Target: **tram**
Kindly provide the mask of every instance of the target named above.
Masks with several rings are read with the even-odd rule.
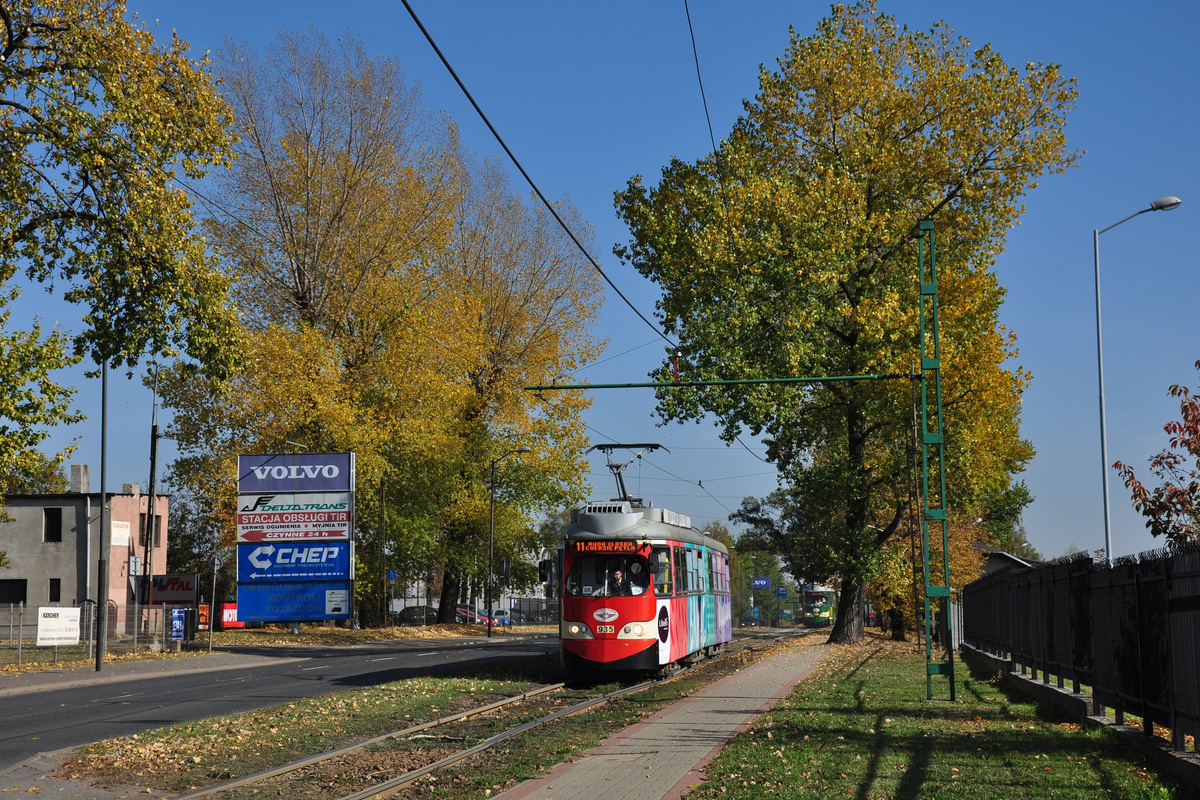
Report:
[[[725,545],[692,528],[690,517],[628,496],[620,471],[647,451],[666,448],[653,444],[615,444],[592,447],[605,452],[618,485],[619,497],[607,502],[592,502],[575,511],[562,537],[560,650],[563,666],[573,672],[620,671],[670,671],[681,663],[691,663],[719,651],[732,637],[728,551]],[[621,465],[612,463],[613,449],[637,449],[639,453]]]
[[[834,620],[837,596],[835,590],[829,587],[820,585],[808,585],[803,588],[803,611],[802,622],[807,627],[829,627]]]

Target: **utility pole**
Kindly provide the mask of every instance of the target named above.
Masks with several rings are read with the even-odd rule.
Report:
[[[101,441],[100,492],[101,509],[100,520],[100,540],[97,583],[97,643],[95,655],[95,671],[101,671],[107,648],[108,598],[109,585],[108,558],[111,541],[109,533],[109,516],[106,491],[107,423],[107,381],[108,367],[106,359],[102,366],[101,378],[102,382]]]
[[[146,603],[148,614],[153,607],[153,597],[154,591],[153,582],[154,568],[152,563],[154,550],[156,527],[156,485],[157,463],[157,445],[160,433],[158,424],[152,424],[150,455],[150,472],[148,490],[148,500],[146,526],[147,543],[145,551],[147,557],[143,571],[147,578],[147,599]]]

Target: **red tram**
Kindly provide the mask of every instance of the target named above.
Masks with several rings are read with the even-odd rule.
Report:
[[[574,671],[653,671],[700,659],[721,649],[732,636],[728,551],[723,544],[692,528],[689,517],[627,497],[619,471],[624,465],[612,465],[622,499],[591,503],[573,513],[572,522],[563,534],[560,638],[563,666]],[[592,449],[636,448],[657,449],[658,445],[602,445]]]

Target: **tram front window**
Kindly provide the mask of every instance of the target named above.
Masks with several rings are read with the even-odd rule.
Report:
[[[569,594],[586,597],[607,596],[639,596],[647,591],[649,578],[645,564],[637,557],[626,555],[598,555],[583,557],[577,560],[567,577],[565,588]]]

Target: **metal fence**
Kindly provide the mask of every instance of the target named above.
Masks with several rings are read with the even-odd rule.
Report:
[[[1044,683],[1056,676],[1059,688],[1069,680],[1077,693],[1081,685],[1091,687],[1097,715],[1111,707],[1119,724],[1127,713],[1141,717],[1146,735],[1152,735],[1154,723],[1171,729],[1173,748],[1184,750],[1186,739],[1200,734],[1200,546],[1191,545],[1118,559],[1111,567],[1094,563],[1087,553],[1059,560],[1037,569],[1000,571],[967,585],[963,591],[963,638],[967,644],[1011,661],[1015,670],[1041,672]]]
[[[97,639],[98,615],[95,603],[80,604],[80,639],[79,644],[37,647],[39,607],[17,604],[0,604],[0,665],[31,663],[56,663],[94,659]],[[105,644],[106,652],[114,655],[141,652],[161,652],[172,647],[172,613],[177,607],[161,606],[120,609],[110,603]],[[187,612],[181,649],[188,649],[192,644],[196,629],[195,607],[181,607]]]
[[[511,612],[514,622],[543,623],[559,622],[560,601],[556,599],[529,598],[513,597],[510,601]]]

